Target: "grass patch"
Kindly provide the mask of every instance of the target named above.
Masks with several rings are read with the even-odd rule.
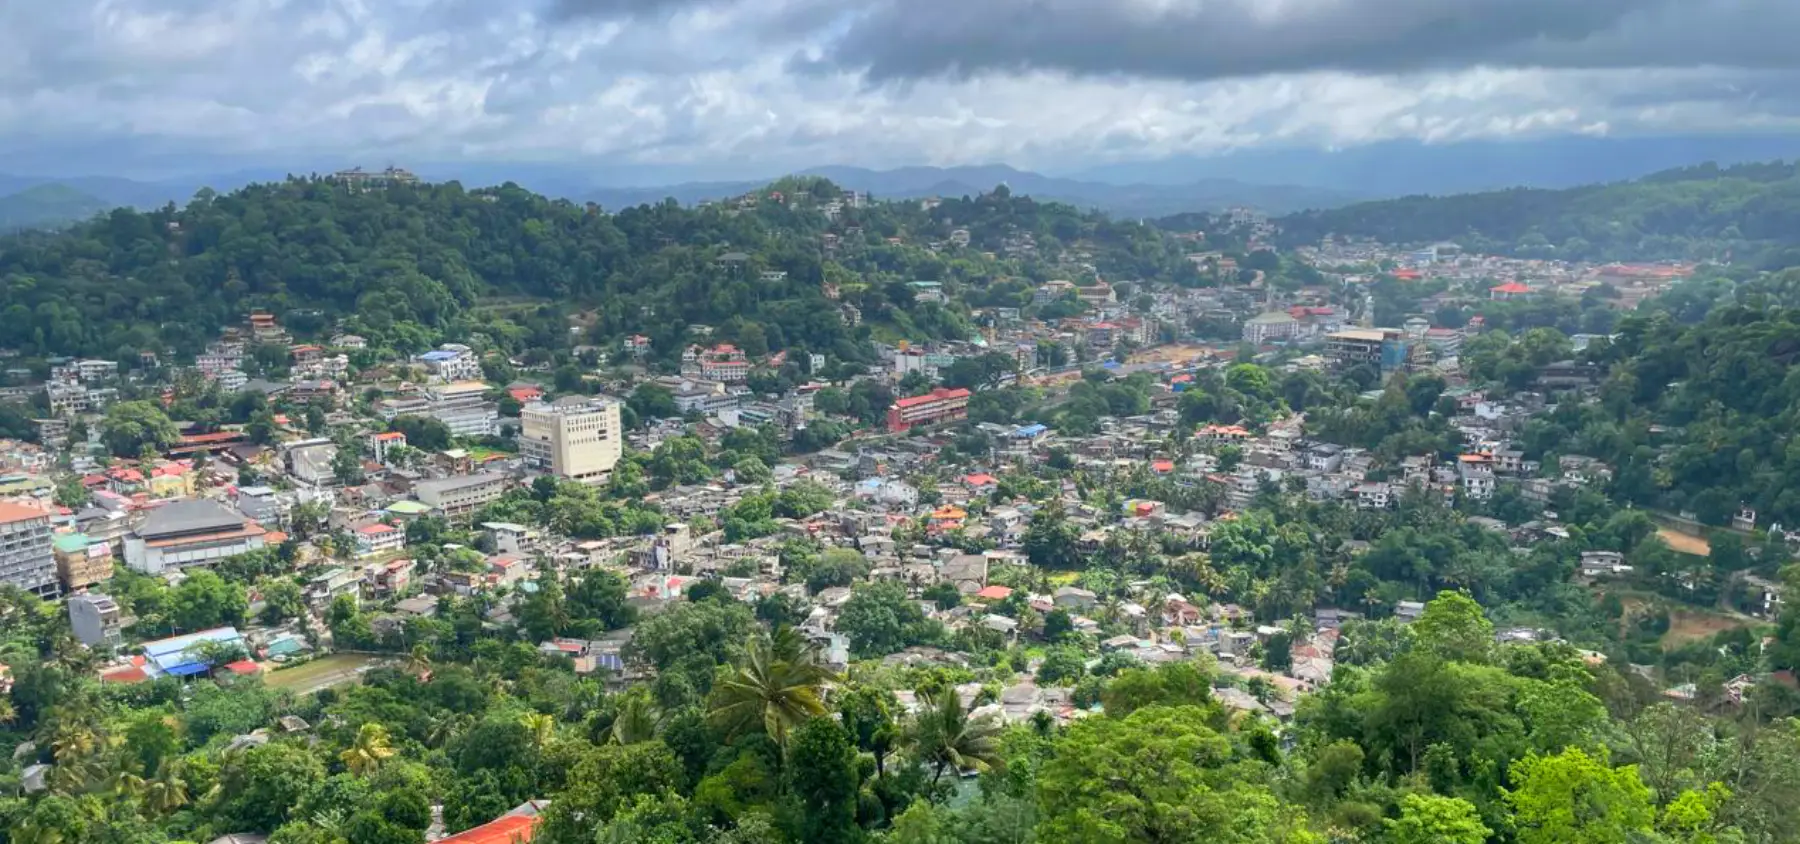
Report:
[[[338,682],[346,682],[357,677],[356,670],[376,661],[376,657],[362,654],[329,654],[289,668],[279,668],[265,674],[265,684],[276,688],[305,689],[329,681],[334,685]],[[337,680],[338,675],[346,675]]]

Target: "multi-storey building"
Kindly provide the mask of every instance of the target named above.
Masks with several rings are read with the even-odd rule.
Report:
[[[426,388],[426,397],[429,403],[428,415],[444,423],[455,437],[474,437],[491,436],[497,432],[499,415],[497,404],[486,400],[487,384],[477,381],[463,381]]]
[[[6,583],[43,597],[56,597],[59,593],[49,513],[36,507],[0,501],[0,583]]]
[[[207,565],[265,547],[267,530],[255,521],[210,500],[172,501],[151,511],[140,526],[124,539],[126,565],[137,571],[149,574],[159,574],[168,569]]]
[[[1283,311],[1270,311],[1247,320],[1242,327],[1242,340],[1247,343],[1259,345],[1266,343],[1293,339],[1299,333],[1300,323],[1290,313]]]
[[[567,397],[552,403],[536,402],[521,409],[520,453],[529,465],[561,477],[589,483],[605,482],[622,455],[623,433],[621,429],[619,402],[604,398]]]
[[[441,479],[422,481],[415,485],[414,493],[418,500],[449,518],[463,520],[476,510],[500,498],[505,489],[507,480],[505,476],[493,473],[481,473],[472,475],[462,475]]]
[[[966,419],[968,402],[971,395],[970,390],[938,388],[927,394],[900,399],[893,404],[888,411],[887,424],[890,432],[901,433],[916,427],[934,425]]]
[[[415,360],[424,366],[430,374],[433,380],[444,382],[465,381],[479,379],[482,373],[479,357],[466,345],[445,343],[436,350],[418,356]]]
[[[86,534],[62,534],[54,539],[52,546],[59,579],[64,589],[72,591],[84,589],[110,579],[113,575],[113,558],[110,546],[106,543],[92,541]]]
[[[86,594],[69,597],[68,610],[73,631],[81,642],[90,647],[117,647],[122,641],[123,612],[117,602],[109,596],[100,594]]]
[[[730,344],[721,344],[703,352],[699,356],[700,371],[705,378],[729,383],[747,381],[751,368],[751,363],[740,349]]]

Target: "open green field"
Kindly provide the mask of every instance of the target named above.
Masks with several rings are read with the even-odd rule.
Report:
[[[378,662],[378,657],[359,654],[330,654],[294,667],[271,671],[265,673],[265,683],[271,687],[289,689],[299,694],[307,694],[326,688],[359,680],[362,670]]]

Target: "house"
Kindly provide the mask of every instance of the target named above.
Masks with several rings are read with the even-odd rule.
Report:
[[[1094,592],[1076,587],[1066,586],[1057,589],[1053,595],[1053,601],[1059,607],[1075,610],[1088,610],[1095,606],[1098,598]]]
[[[378,522],[358,528],[356,532],[357,554],[360,558],[404,550],[406,542],[405,530],[396,526]]]
[[[1425,606],[1422,602],[1412,601],[1400,601],[1396,603],[1394,614],[1396,619],[1404,623],[1410,623],[1419,619],[1423,614]]]

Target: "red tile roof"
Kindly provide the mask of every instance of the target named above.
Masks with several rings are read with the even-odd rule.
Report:
[[[376,535],[383,534],[398,530],[398,528],[394,526],[381,523],[376,523],[359,528],[359,532],[368,535]]]
[[[533,839],[539,816],[514,815],[501,817],[491,822],[439,840],[438,844],[523,844]]]
[[[900,399],[895,402],[895,407],[906,408],[937,401],[971,397],[971,392],[967,389],[962,388],[954,389],[947,389],[939,388],[927,394]]]
[[[1490,288],[1491,292],[1505,293],[1510,294],[1526,294],[1532,292],[1531,288],[1524,284],[1516,282],[1509,282],[1505,284]]]

